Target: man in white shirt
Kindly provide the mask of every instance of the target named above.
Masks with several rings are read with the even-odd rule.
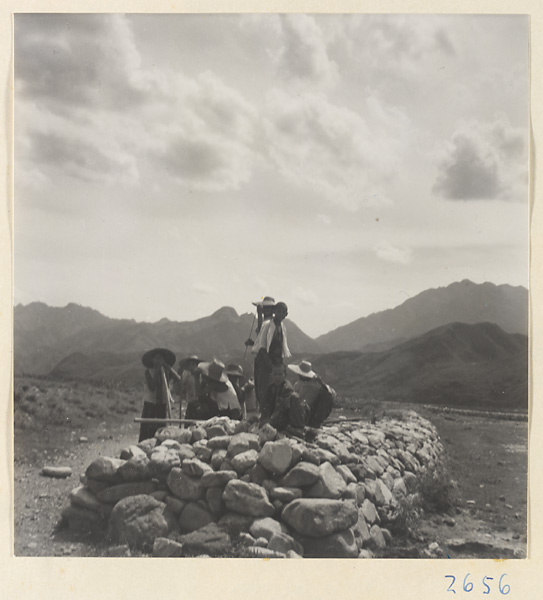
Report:
[[[287,336],[283,321],[288,314],[288,309],[286,304],[282,302],[278,302],[275,306],[273,319],[264,321],[252,348],[252,352],[256,355],[254,365],[254,370],[255,390],[258,403],[261,406],[271,381],[271,374],[273,366],[278,366],[283,365],[283,359],[291,356],[287,341]]]

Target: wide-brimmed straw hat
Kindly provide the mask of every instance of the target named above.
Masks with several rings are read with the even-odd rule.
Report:
[[[176,356],[171,350],[163,348],[155,348],[148,351],[142,356],[142,362],[145,367],[150,368],[154,367],[154,359],[156,355],[161,355],[166,363],[171,367],[175,364],[176,360]]]
[[[197,355],[191,355],[179,361],[179,368],[183,368],[185,367],[191,362],[199,363],[204,362],[202,358],[201,360]]]
[[[253,305],[258,306],[274,306],[275,302],[274,298],[267,296],[266,296],[261,300],[256,302],[252,302]]]
[[[225,371],[225,364],[215,359],[211,362],[203,362],[198,365],[198,367],[202,373],[210,379],[218,382],[225,383],[228,381],[228,377]]]
[[[312,370],[312,366],[310,362],[303,359],[298,365],[292,364],[287,365],[290,370],[298,375],[304,377],[313,379],[319,376]]]
[[[226,368],[226,374],[232,376],[243,377],[243,368],[239,365],[234,363],[230,363]]]

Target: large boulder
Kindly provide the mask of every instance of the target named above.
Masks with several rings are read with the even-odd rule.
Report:
[[[272,500],[277,500],[283,503],[283,504],[287,504],[295,499],[303,497],[302,491],[300,488],[292,487],[286,487],[278,486],[273,488],[269,491],[269,495]]]
[[[229,535],[215,523],[211,523],[189,534],[178,536],[177,539],[182,545],[184,553],[193,554],[223,555],[231,550],[231,540]]]
[[[295,500],[287,505],[282,512],[282,520],[301,535],[312,537],[322,537],[348,528],[356,524],[358,517],[358,512],[354,502],[320,498],[316,499],[305,498]]]
[[[376,509],[374,504],[370,500],[366,498],[361,505],[360,509],[366,521],[371,524],[379,522],[379,516]]]
[[[277,551],[286,554],[290,551],[294,551],[297,554],[303,556],[304,552],[303,546],[291,536],[283,532],[273,534],[267,546],[269,549]]]
[[[367,544],[371,537],[369,529],[363,514],[361,510],[358,511],[358,522],[354,525],[353,530],[358,548],[360,549]]]
[[[291,469],[286,474],[283,478],[282,485],[288,487],[303,487],[312,485],[318,481],[319,477],[319,469],[317,465],[306,461],[302,461],[297,464]]]
[[[235,471],[240,475],[245,473],[257,463],[258,457],[258,452],[254,449],[252,449],[247,451],[241,452],[237,454],[231,459],[231,463]]]
[[[307,497],[339,499],[346,490],[346,484],[343,478],[329,462],[324,462],[318,467],[319,471],[319,479],[307,492]]]
[[[253,517],[247,515],[239,514],[231,512],[227,512],[217,521],[217,525],[231,536],[234,537],[238,536],[242,532],[248,532],[252,522],[253,522]]]
[[[81,485],[71,491],[69,496],[72,504],[88,510],[94,511],[103,516],[107,516],[111,513],[111,508],[99,501],[99,499],[91,492],[82,485]]]
[[[256,517],[263,516],[271,516],[275,511],[274,507],[270,502],[266,491],[263,487],[253,483],[249,483],[239,480],[230,480],[226,486],[223,495],[223,500],[228,509],[235,512]]]
[[[256,519],[252,524],[249,530],[252,536],[256,539],[263,537],[270,540],[273,535],[279,533],[285,533],[287,530],[286,526],[278,521],[267,516],[266,518]]]
[[[213,437],[209,437],[209,432],[208,429],[208,442],[207,447],[213,450],[222,449],[226,450],[229,446],[231,440],[231,436],[224,435]]]
[[[191,532],[207,525],[215,520],[214,517],[210,511],[200,504],[193,502],[189,502],[183,510],[179,519],[179,526],[182,531]]]
[[[161,475],[166,475],[173,467],[179,467],[181,463],[181,459],[177,450],[166,446],[159,446],[150,453],[150,466],[154,473]]]
[[[202,477],[201,482],[204,488],[219,487],[223,487],[231,480],[237,478],[237,473],[234,471],[227,470],[229,471],[214,471],[205,473]]]
[[[211,467],[208,464],[197,458],[183,460],[182,467],[181,467],[183,472],[188,475],[192,477],[202,477],[206,473],[212,473],[213,471]]]
[[[136,446],[132,446],[129,448],[139,450],[140,454],[137,453],[126,461],[124,464],[119,467],[118,472],[124,481],[141,481],[153,478],[153,469],[151,468],[150,461],[146,454]]]
[[[163,514],[165,505],[148,495],[138,495],[125,498],[118,502],[113,509],[109,521],[108,537],[115,542],[128,544],[132,548],[148,550],[153,546],[154,540],[158,537],[164,537],[168,534],[169,526],[167,521]]]
[[[174,426],[168,426],[159,429],[155,434],[156,439],[158,444],[162,444],[166,440],[173,440],[178,442],[182,444],[190,443],[192,438],[192,431],[189,429],[182,429],[178,427]]]
[[[172,468],[167,479],[167,485],[174,495],[183,500],[196,501],[203,497],[205,491],[201,481],[201,479],[192,477],[182,472],[181,468]]]
[[[252,450],[258,451],[259,447],[259,436],[251,433],[238,433],[232,437],[227,449],[228,455],[233,458],[238,454]]]
[[[358,557],[359,551],[353,531],[349,528],[324,537],[315,538],[307,537],[300,540],[304,549],[304,556],[312,558],[354,558]]]
[[[85,476],[91,479],[112,483],[120,482],[122,478],[117,470],[126,462],[124,460],[110,457],[103,456],[96,459],[89,465],[85,472]]]
[[[205,496],[206,502],[209,509],[213,515],[218,516],[223,514],[225,510],[225,506],[222,497],[223,492],[223,488],[219,487],[211,487],[206,489]]]
[[[258,459],[259,463],[267,470],[273,474],[280,475],[287,471],[292,461],[292,448],[286,439],[275,442],[266,442],[260,452]]]
[[[156,482],[148,480],[146,481],[140,481],[118,484],[107,488],[97,494],[97,498],[102,502],[111,503],[115,503],[124,498],[142,494],[150,494],[156,490]]]

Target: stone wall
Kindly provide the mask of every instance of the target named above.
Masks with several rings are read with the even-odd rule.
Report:
[[[149,552],[156,556],[182,556],[199,555],[277,557],[369,557],[380,554],[393,539],[386,526],[395,520],[402,499],[416,490],[418,477],[426,470],[435,468],[443,453],[443,448],[432,424],[413,412],[406,412],[401,419],[384,419],[374,424],[344,421],[321,428],[312,443],[280,434],[268,424],[261,429],[224,418],[215,418],[200,426],[185,429],[170,427],[159,430],[154,438],[121,450],[119,458],[99,457],[88,466],[79,486],[70,493],[70,505],[63,510],[63,521],[72,529],[102,531],[111,544],[124,545],[125,551]]]

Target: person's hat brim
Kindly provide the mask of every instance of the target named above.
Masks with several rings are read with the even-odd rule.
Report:
[[[202,361],[204,360],[194,355],[185,358],[179,361],[179,367],[182,368],[186,367],[191,362],[199,364],[205,361]]]
[[[213,381],[224,383],[228,382],[228,377],[225,371],[222,371],[220,378],[213,377],[210,373],[209,368],[212,363],[208,362],[201,362],[198,366],[203,375],[204,375]]]
[[[311,370],[307,372],[302,370],[298,365],[294,364],[290,364],[286,366],[289,368],[288,369],[298,375],[309,379],[313,379],[318,377],[318,375],[312,370]]]
[[[245,376],[239,366],[230,366],[226,368],[225,372],[228,376],[243,377]]]
[[[274,299],[270,297],[265,297],[261,300],[256,302],[251,303],[255,306],[263,306],[261,307],[270,306],[275,306],[276,303]]]
[[[163,356],[165,363],[171,367],[175,364],[176,360],[176,356],[171,350],[163,348],[155,348],[148,351],[142,356],[142,362],[145,367],[150,368],[154,367],[154,357],[159,354]]]

